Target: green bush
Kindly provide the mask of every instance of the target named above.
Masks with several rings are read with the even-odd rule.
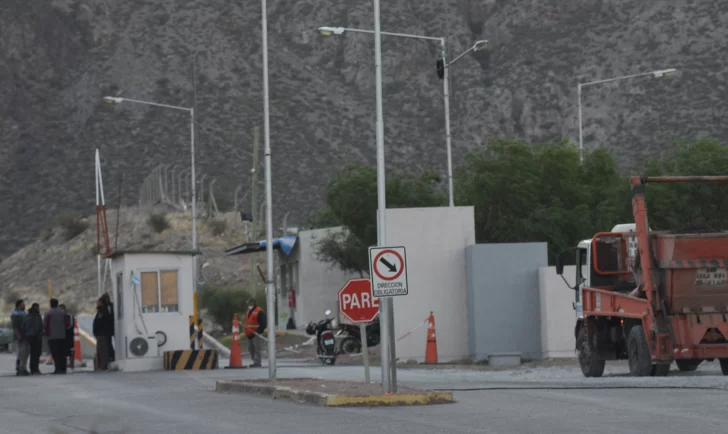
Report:
[[[68,241],[83,233],[88,227],[88,222],[84,220],[82,216],[68,212],[62,214],[58,219],[58,224],[62,229],[65,240]]]
[[[208,222],[208,224],[214,236],[218,236],[223,235],[227,227],[227,222],[224,220],[212,220]]]
[[[170,225],[168,221],[165,213],[150,213],[147,222],[149,226],[153,231],[157,233],[161,233],[166,230],[170,228]]]
[[[241,327],[245,320],[245,313],[248,308],[248,300],[252,297],[248,291],[236,289],[225,289],[208,287],[200,289],[200,307],[207,310],[207,312],[213,319],[215,323],[222,327],[223,331],[228,334],[232,328],[233,317],[237,312]],[[256,300],[260,308],[265,310],[265,298],[262,293]]]

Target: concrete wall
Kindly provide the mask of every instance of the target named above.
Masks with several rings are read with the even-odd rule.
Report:
[[[345,273],[330,264],[319,261],[316,257],[315,245],[330,232],[343,230],[339,228],[326,228],[299,232],[297,241],[298,257],[292,259],[298,261],[297,304],[295,315],[295,320],[298,328],[304,328],[309,321],[317,322],[323,318],[325,310],[330,309],[334,317],[338,317],[338,292],[350,278],[360,278],[358,274]]]
[[[469,246],[466,251],[468,283],[468,324],[470,339],[469,351],[471,356],[478,360],[487,359],[489,354],[500,353],[521,353],[524,359],[537,359],[541,357],[541,316],[539,288],[539,268],[547,265],[547,243],[513,243],[511,244],[479,244]]]
[[[387,246],[406,246],[406,254],[409,295],[394,297],[395,334],[397,338],[424,321],[432,310],[435,316],[439,363],[465,358],[469,355],[467,317],[467,286],[465,256],[466,247],[475,241],[473,207],[391,209],[386,211]],[[425,327],[396,343],[397,357],[401,360],[415,359],[420,362],[424,360],[426,341]]]
[[[541,338],[543,358],[575,357],[575,345],[574,328],[576,320],[576,314],[572,306],[575,299],[575,292],[568,287],[561,277],[556,274],[555,267],[541,267],[539,271],[539,280],[541,304]],[[573,285],[576,271],[576,266],[565,266],[564,275],[569,283]]]

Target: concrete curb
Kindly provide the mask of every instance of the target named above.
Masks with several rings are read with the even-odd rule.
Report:
[[[359,396],[349,395],[336,395],[300,390],[282,386],[249,382],[220,381],[216,382],[216,392],[234,392],[265,396],[269,396],[275,399],[283,399],[328,407],[357,406],[396,406],[427,405],[453,403],[454,401],[452,392],[433,392],[427,391],[422,393],[387,395]]]

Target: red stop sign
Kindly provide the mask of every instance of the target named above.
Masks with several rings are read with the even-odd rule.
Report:
[[[339,291],[338,296],[340,312],[352,321],[356,323],[373,321],[379,311],[379,300],[372,296],[371,284],[369,279],[353,279],[348,281],[344,287]]]

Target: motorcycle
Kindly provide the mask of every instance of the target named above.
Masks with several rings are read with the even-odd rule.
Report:
[[[339,352],[336,346],[334,333],[330,328],[335,325],[335,320],[329,317],[332,311],[328,310],[325,313],[325,318],[317,323],[311,322],[307,325],[306,332],[309,335],[317,335],[317,353],[319,358],[323,364],[329,363],[330,365],[334,365]]]
[[[337,335],[340,336],[345,333],[348,335],[341,342],[339,346],[340,353],[347,354],[360,353],[362,349],[361,333],[359,325],[353,324],[340,324],[340,330]],[[365,330],[367,338],[367,347],[370,348],[377,346],[380,342],[380,331],[379,316],[377,316],[374,321],[365,326]]]

